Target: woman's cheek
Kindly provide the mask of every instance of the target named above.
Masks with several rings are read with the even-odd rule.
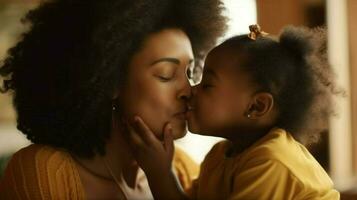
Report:
[[[141,108],[141,113],[140,115],[144,121],[148,126],[154,133],[156,136],[160,136],[162,131],[163,124],[162,119],[163,119],[162,112],[159,111],[161,110],[154,109],[154,107],[147,106],[143,106],[142,110]]]
[[[168,106],[170,106],[170,102],[168,100],[165,95],[168,93],[159,89],[155,89],[151,88],[149,93],[146,94],[141,96],[137,108],[137,114],[142,117],[144,121],[154,133],[156,136],[160,136],[162,133],[163,127],[168,120],[169,122],[169,111]]]

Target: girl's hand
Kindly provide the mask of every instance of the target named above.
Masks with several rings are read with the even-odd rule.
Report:
[[[171,169],[171,164],[173,156],[174,150],[173,138],[172,133],[172,128],[170,124],[166,124],[164,128],[163,141],[160,141],[149,128],[140,117],[136,116],[133,123],[129,126],[130,131],[129,136],[129,142],[132,148],[133,154],[137,161],[139,165],[145,172],[148,176],[153,175],[151,176],[159,177],[165,172],[169,172]]]
[[[140,117],[135,117],[133,124],[128,126],[130,130],[128,140],[132,149],[133,154],[139,165],[144,171],[148,179],[150,188],[155,199],[181,199],[185,200],[188,199],[185,195],[175,177],[171,169],[171,164],[174,151],[172,128],[170,124],[166,124],[164,128],[163,141],[160,141],[143,121]]]

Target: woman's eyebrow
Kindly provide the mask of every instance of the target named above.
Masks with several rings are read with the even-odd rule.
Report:
[[[161,62],[168,62],[173,63],[177,65],[180,65],[181,63],[179,59],[170,57],[163,57],[165,58],[161,58],[152,62],[150,65],[154,65]],[[194,60],[195,59],[190,59],[189,62],[190,65]]]
[[[180,65],[180,60],[175,58],[167,57],[163,57],[165,58],[161,58],[152,62],[150,65],[154,65],[161,62],[168,62],[173,63],[177,65]]]

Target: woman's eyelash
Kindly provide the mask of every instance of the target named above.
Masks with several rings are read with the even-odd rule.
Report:
[[[157,76],[161,81],[166,82],[171,80],[173,78],[171,77]]]

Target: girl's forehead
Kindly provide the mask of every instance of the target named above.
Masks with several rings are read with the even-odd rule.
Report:
[[[214,48],[208,55],[206,59],[205,66],[210,67],[216,68],[217,67],[231,67],[236,68],[246,62],[247,56],[241,51],[238,48],[236,49],[229,47],[221,46],[217,46],[219,47]]]

